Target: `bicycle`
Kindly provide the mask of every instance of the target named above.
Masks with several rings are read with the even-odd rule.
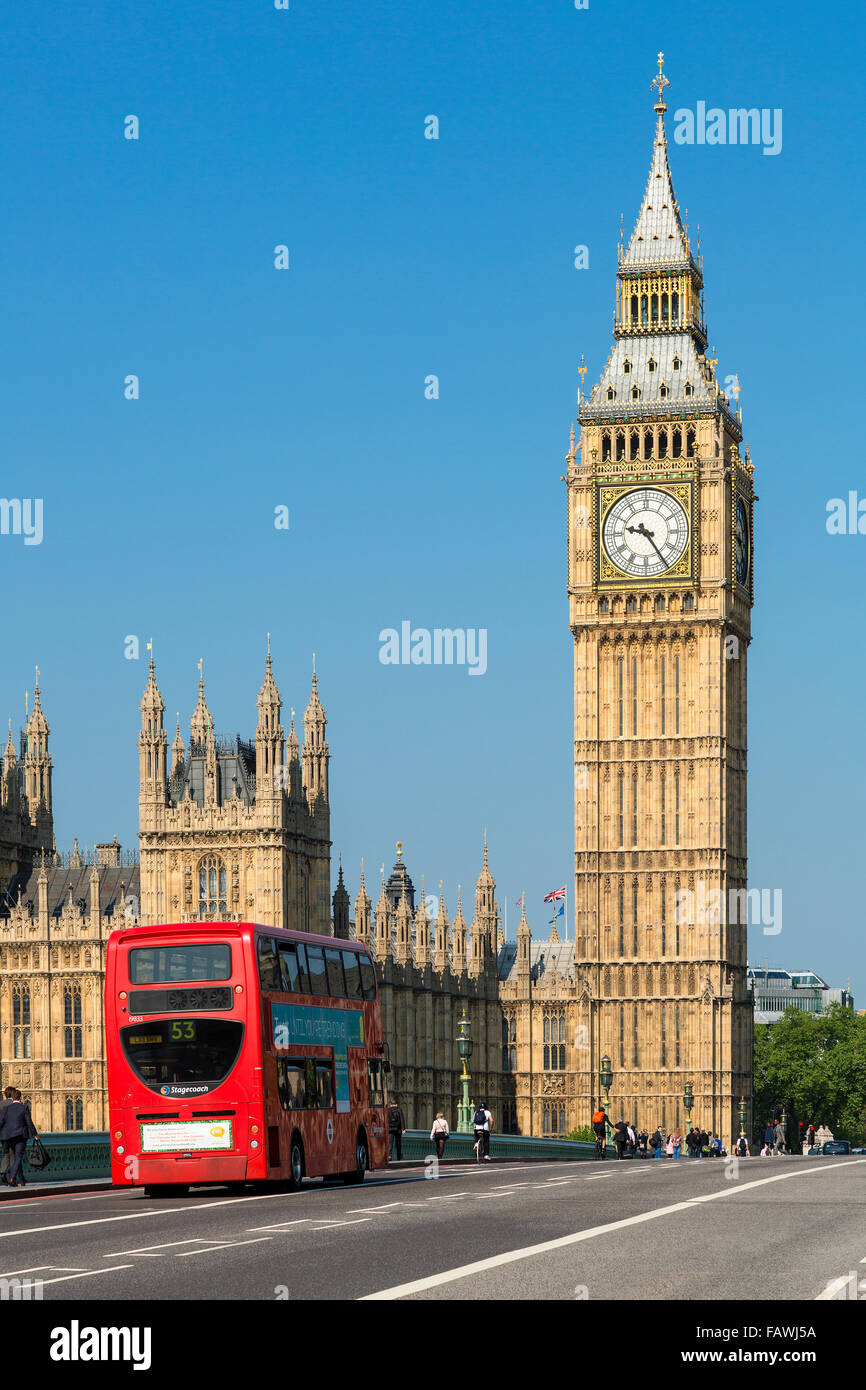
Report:
[[[604,1159],[606,1146],[604,1133],[597,1133],[595,1141],[595,1153],[596,1159]]]

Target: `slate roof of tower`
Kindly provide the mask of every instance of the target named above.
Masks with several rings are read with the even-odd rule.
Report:
[[[674,192],[668,159],[663,113],[659,112],[655,131],[652,160],[645,193],[634,229],[622,263],[633,269],[647,262],[654,264],[671,261],[683,262],[691,259],[689,244]]]
[[[85,913],[90,909],[90,878],[93,865],[83,864],[78,866],[60,867],[47,867],[48,908],[50,917],[58,917],[71,895],[72,903],[85,904]],[[105,916],[123,916],[124,896],[140,897],[140,870],[138,865],[99,866],[99,893],[100,913]],[[0,909],[0,915],[9,910],[10,902],[17,903],[20,886],[22,903],[32,902],[34,914],[38,903],[39,864],[26,875],[14,879],[7,889],[7,896]]]
[[[574,942],[553,942],[549,941],[530,942],[530,978],[535,984],[542,980],[545,973],[555,968],[562,977],[574,974]],[[498,978],[502,981],[517,977],[517,942],[507,940],[499,949],[497,965]]]

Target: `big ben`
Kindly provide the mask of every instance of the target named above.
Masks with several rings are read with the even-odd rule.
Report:
[[[705,323],[702,258],[693,250],[673,189],[666,141],[663,58],[660,54],[652,160],[645,193],[628,246],[619,245],[613,346],[599,383],[579,399],[580,442],[568,451],[568,593],[574,656],[575,873],[575,959],[580,988],[576,1050],[578,1107],[587,1117],[604,1094],[600,1080],[603,1059],[609,1059],[611,1116],[670,1131],[693,1123],[717,1132],[728,1148],[739,1131],[739,1102],[750,1108],[753,1015],[746,988],[747,847],[746,842],[747,663],[753,590],[753,472],[737,405],[719,388]]]

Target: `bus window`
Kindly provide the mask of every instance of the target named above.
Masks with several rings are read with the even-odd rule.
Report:
[[[325,956],[328,986],[328,993],[334,997],[346,997],[346,986],[343,973],[343,969],[340,950],[333,948],[325,948]]]
[[[327,997],[328,991],[322,947],[306,945],[307,962],[310,979],[310,993]]]
[[[129,965],[129,976],[131,984],[141,984],[228,980],[231,976],[231,950],[228,944],[202,944],[167,947],[137,948],[130,950]]]
[[[280,990],[282,986],[279,961],[277,956],[274,939],[267,936],[259,936],[257,944],[257,950],[260,980],[262,989],[269,990]]]
[[[376,1107],[381,1107],[385,1105],[385,1092],[384,1069],[382,1061],[378,1059],[368,1059],[368,1066],[369,1104]]]
[[[362,953],[359,958],[360,962],[361,980],[363,992],[363,998],[368,999],[376,999],[376,988],[375,973],[371,958],[366,953]]]
[[[285,992],[296,993],[301,992],[299,971],[296,951],[294,945],[290,945],[280,942],[279,948],[282,982],[282,988]]]
[[[243,1036],[243,1023],[206,1018],[172,1018],[157,1020],[120,1029],[120,1039],[124,1054],[135,1073],[150,1089],[168,1093],[163,1087],[189,1087],[192,1094],[199,1094],[216,1087],[231,1071],[238,1057]]]
[[[333,1109],[334,1101],[333,1073],[330,1062],[315,1062],[316,1097],[315,1104],[319,1109]]]
[[[363,998],[358,953],[351,951],[343,951],[342,953],[348,998],[359,1000]]]
[[[305,1060],[289,1060],[280,1058],[277,1062],[278,1087],[281,1105],[284,1110],[302,1109],[306,1108]]]
[[[303,943],[297,942],[295,946],[298,964],[299,984],[299,989],[301,993],[310,993],[309,978],[306,960],[306,949]]]

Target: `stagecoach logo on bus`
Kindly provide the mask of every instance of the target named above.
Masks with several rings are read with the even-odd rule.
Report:
[[[207,1093],[211,1088],[208,1083],[196,1085],[168,1084],[160,1086],[160,1094],[167,1096],[183,1096],[190,1095],[194,1096]]]
[[[333,1048],[336,1089],[336,1111],[341,1114],[351,1111],[347,1047],[364,1047],[364,1020],[362,1011],[309,1006],[275,1004],[271,1006],[274,1048],[287,1049],[294,1046],[315,1044]]]

